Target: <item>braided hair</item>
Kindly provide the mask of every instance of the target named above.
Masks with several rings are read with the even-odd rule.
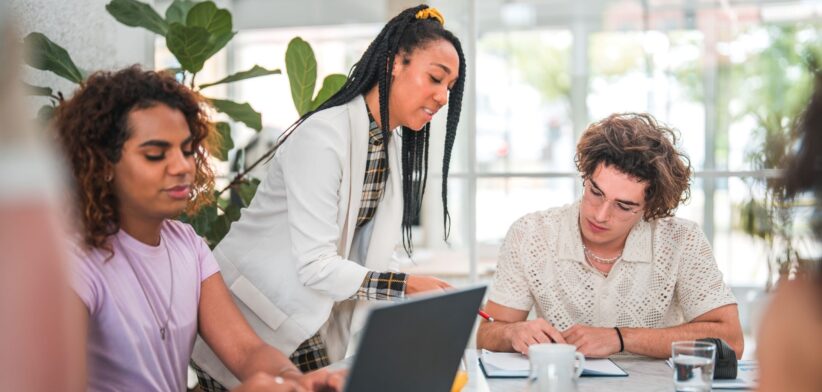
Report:
[[[281,144],[300,124],[317,111],[344,104],[378,86],[381,126],[381,131],[385,141],[390,137],[388,100],[395,55],[402,53],[410,54],[416,49],[436,40],[444,40],[452,44],[458,55],[459,63],[458,75],[449,95],[442,173],[442,191],[444,239],[448,238],[450,231],[450,217],[447,205],[447,183],[450,160],[460,115],[465,79],[465,60],[460,41],[436,19],[416,19],[417,12],[429,8],[426,4],[404,10],[386,24],[361,57],[350,70],[347,80],[340,90],[316,109],[305,114],[285,130],[277,144]],[[412,226],[419,216],[427,177],[430,128],[429,122],[419,132],[403,126],[401,158],[402,173],[403,210],[402,227],[404,248],[409,256],[413,253]]]

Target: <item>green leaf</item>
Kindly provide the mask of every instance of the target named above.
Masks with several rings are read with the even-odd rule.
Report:
[[[273,70],[266,69],[255,64],[251,69],[244,71],[239,72],[224,78],[216,82],[203,84],[198,87],[201,89],[220,84],[229,83],[242,80],[263,76],[274,74],[281,74],[281,71],[278,69],[271,69]]]
[[[244,181],[234,188],[237,193],[241,198],[243,202],[246,207],[250,205],[251,201],[256,193],[257,188],[260,183],[259,179],[254,178],[248,181]]]
[[[27,94],[31,96],[36,96],[53,97],[53,90],[48,87],[44,87],[36,86],[23,82],[24,88]]]
[[[44,105],[38,110],[37,115],[37,119],[45,123],[50,122],[54,115],[55,107],[48,105]]]
[[[195,1],[187,0],[174,0],[170,6],[167,9],[165,13],[165,19],[168,24],[176,22],[177,23],[186,24],[186,19],[190,9],[196,5]]]
[[[208,48],[206,52],[206,59],[210,58],[226,45],[233,37],[237,33],[231,31],[232,27],[232,17],[229,11],[217,8],[215,4],[209,0],[205,2],[198,3],[190,9],[186,18],[186,26],[193,27],[200,27],[206,30],[209,34],[208,43]]]
[[[213,99],[209,98],[216,110],[226,114],[234,120],[245,124],[249,127],[258,131],[262,130],[261,114],[257,112],[247,103],[240,104],[232,101],[227,100]]]
[[[331,74],[324,78],[322,86],[316,96],[312,103],[311,110],[314,110],[326,101],[343,87],[347,79],[346,75],[338,74]]]
[[[193,27],[185,26],[179,23],[172,23],[169,27],[168,33],[166,37],[166,43],[169,50],[176,58],[184,70],[192,73],[196,73],[202,70],[204,62],[210,57],[209,54],[211,47],[209,41],[210,35],[203,27]]]
[[[224,214],[217,217],[217,218],[212,226],[210,231],[206,238],[207,241],[212,249],[223,239],[230,229],[230,225],[232,222],[229,217]]]
[[[66,50],[52,41],[47,37],[40,33],[34,32],[25,37],[23,42],[29,49],[26,63],[35,68],[38,69],[52,72],[68,80],[78,84],[82,82],[84,78],[84,74],[74,63]]]
[[[209,0],[205,2],[199,3],[190,9],[187,15],[185,25],[193,27],[200,27],[204,28],[211,34],[217,36],[223,35],[231,32],[232,28],[232,17],[229,11],[217,8],[215,4]]]
[[[209,38],[209,48],[206,54],[206,59],[210,58],[220,50],[227,45],[227,44],[234,36],[237,32],[229,32],[224,34],[216,35],[211,35]]]
[[[118,21],[128,26],[137,27],[142,27],[162,36],[167,34],[169,27],[168,23],[148,4],[134,0],[112,0],[106,7],[107,11]]]
[[[286,65],[286,69],[291,89],[292,98],[298,113],[301,116],[310,110],[312,106],[312,101],[317,75],[317,64],[313,51],[308,43],[299,37],[295,37],[290,42],[287,48],[285,57]]]
[[[233,140],[231,136],[231,129],[229,124],[224,122],[218,122],[216,125],[216,129],[220,137],[220,145],[212,147],[212,151],[209,152],[217,158],[222,161],[226,161],[228,158],[228,153],[234,146]]]
[[[230,32],[219,35],[210,34],[205,28],[198,26],[186,26],[175,22],[170,25],[166,40],[167,47],[177,59],[184,70],[193,73],[197,73],[202,69],[205,62],[228,43],[236,33]]]
[[[236,204],[229,204],[224,211],[224,215],[229,223],[229,224],[234,222],[238,220],[241,216],[241,207]],[[246,206],[241,206],[244,207]]]
[[[217,211],[216,203],[201,207],[195,215],[191,216],[184,214],[180,217],[181,221],[191,224],[197,234],[204,238],[208,238],[212,230],[212,224],[216,221],[218,216]]]

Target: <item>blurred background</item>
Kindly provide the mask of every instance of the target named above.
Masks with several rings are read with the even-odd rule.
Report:
[[[764,289],[793,264],[820,254],[819,245],[808,239],[801,206],[789,215],[774,213],[769,179],[775,178],[780,157],[792,147],[791,123],[810,96],[812,73],[822,56],[822,0],[443,0],[429,2],[446,16],[446,26],[461,39],[468,63],[468,82],[448,185],[452,227],[448,243],[444,242],[440,195],[442,143],[431,142],[431,172],[422,215],[415,233],[416,251],[412,260],[404,260],[403,270],[439,276],[457,285],[491,281],[500,244],[512,222],[526,213],[573,202],[581,194],[581,184],[573,162],[576,140],[589,123],[615,112],[648,112],[677,129],[695,170],[690,199],[676,214],[699,223],[712,244],[720,268],[739,299],[746,329]],[[197,79],[207,81],[257,65],[285,70],[284,54],[289,41],[298,35],[312,45],[319,76],[347,72],[386,21],[401,10],[418,2],[398,0],[223,0],[216,3],[231,12],[237,34],[228,46],[207,62]],[[37,29],[65,47],[79,64],[112,69],[138,62],[158,69],[178,67],[163,38],[146,31],[118,24],[105,10],[106,0],[9,0],[23,35]],[[262,132],[238,124],[231,129],[236,149],[229,155],[259,156],[297,116],[286,75],[276,75],[213,87],[237,102],[248,102],[262,114]],[[71,86],[40,72],[25,76],[30,83],[57,86],[70,94]],[[434,119],[433,140],[444,138],[444,117]],[[219,164],[225,184],[232,170],[229,162]],[[147,1],[162,14],[170,1]]]

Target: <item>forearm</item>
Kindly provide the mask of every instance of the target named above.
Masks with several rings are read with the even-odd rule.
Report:
[[[620,328],[623,337],[625,351],[637,354],[660,358],[668,358],[671,354],[671,343],[675,341],[688,340],[693,340],[710,337],[722,338],[736,351],[737,357],[741,357],[744,347],[744,341],[740,331],[729,323],[718,321],[701,321],[687,323],[679,326],[664,328]]]
[[[481,320],[477,333],[477,348],[491,350],[489,351],[508,352],[514,351],[508,332],[508,330],[512,323],[501,321],[490,322],[485,320]]]
[[[247,380],[255,374],[260,372],[269,374],[273,376],[281,376],[285,378],[291,378],[300,376],[302,374],[298,368],[284,355],[275,348],[263,343],[248,351],[241,363],[239,363],[236,369],[231,369],[237,378],[242,381]]]

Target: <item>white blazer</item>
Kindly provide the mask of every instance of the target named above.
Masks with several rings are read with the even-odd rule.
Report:
[[[393,134],[387,146],[390,167],[383,197],[372,221],[373,230],[362,265],[349,259],[360,205],[367,158],[369,122],[364,98],[360,96],[346,104],[317,112],[304,121],[277,151],[249,207],[243,210],[240,220],[233,223],[228,234],[214,250],[224,279],[242,313],[264,341],[288,355],[304,341],[318,332],[331,315],[334,302],[346,300],[356,293],[368,271],[397,270],[391,256],[401,236],[402,195],[400,169],[401,138]],[[195,362],[213,377],[229,388],[239,383],[198,336],[193,355]],[[351,317],[351,334],[362,328],[365,313],[359,303]]]

